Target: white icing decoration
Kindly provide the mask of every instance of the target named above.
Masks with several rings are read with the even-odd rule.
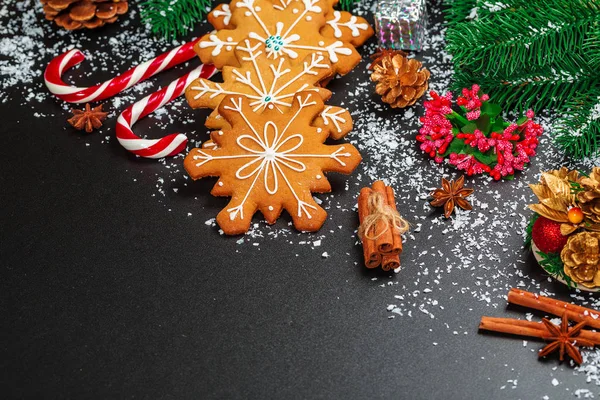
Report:
[[[223,182],[219,181],[218,184],[218,185],[222,187],[224,185]]]
[[[273,7],[274,8],[278,10],[283,11],[288,5],[292,3],[292,0],[279,0],[279,2],[281,5],[274,4]]]
[[[311,16],[307,16],[306,19],[307,21],[311,21],[312,19],[312,17]]]
[[[260,42],[251,48],[249,40],[245,40],[245,46],[239,45],[238,50],[248,55],[241,58],[242,61],[250,61],[253,66],[254,71],[246,71],[245,76],[237,69],[231,70],[237,81],[251,89],[254,94],[249,94],[224,90],[220,83],[212,83],[214,87],[209,86],[208,82],[204,80],[196,81],[200,86],[191,86],[190,90],[198,92],[193,98],[196,100],[210,93],[210,99],[220,95],[237,94],[244,95],[253,100],[250,104],[255,112],[262,108],[263,109],[269,105],[290,107],[294,94],[311,86],[307,83],[290,92],[289,86],[305,75],[319,75],[318,69],[329,69],[328,65],[323,63],[324,56],[312,53],[310,62],[304,61],[302,70],[294,76],[289,76],[291,70],[283,67],[284,59],[280,59],[277,66],[271,64],[269,70],[273,77],[272,84],[268,88],[262,75],[266,72],[258,64],[256,60],[264,51],[258,50],[261,46]]]
[[[320,128],[317,128],[317,133],[321,133],[322,132],[322,128],[318,127]]]
[[[224,4],[221,8],[221,10],[217,9],[216,8],[213,12],[214,17],[219,17],[224,16],[223,21],[225,25],[228,25],[230,21],[232,14],[230,8],[228,4]]]
[[[274,207],[273,206],[269,206],[268,209],[269,211],[273,211],[274,209]]]
[[[340,22],[342,14],[338,11],[333,11],[334,19],[327,21],[327,23],[333,28],[335,37],[338,38],[342,37],[342,32],[340,27],[345,27],[351,30],[352,37],[356,37],[360,36],[360,30],[368,30],[368,23],[357,23],[357,16],[352,15],[349,21],[344,23]]]
[[[286,125],[281,132],[274,122],[268,121],[264,126],[262,133],[258,132],[249,120],[242,108],[243,98],[231,98],[231,105],[224,106],[225,109],[238,113],[249,128],[252,134],[240,135],[236,140],[237,145],[246,153],[235,155],[213,156],[197,148],[193,159],[198,161],[195,165],[199,167],[214,160],[237,159],[250,159],[239,168],[234,175],[240,180],[253,179],[247,192],[239,205],[227,209],[231,221],[237,218],[244,219],[243,208],[258,180],[262,175],[265,190],[272,196],[279,191],[280,177],[296,200],[297,204],[297,216],[300,217],[304,214],[311,220],[310,208],[316,210],[316,207],[300,199],[288,178],[285,171],[303,172],[307,169],[305,163],[297,159],[306,158],[331,158],[343,166],[347,165],[340,158],[351,157],[351,153],[343,153],[344,147],[340,146],[332,154],[315,154],[293,153],[302,146],[305,137],[300,133],[293,134],[286,136],[289,128],[293,126],[296,119],[304,108],[315,105],[316,101],[311,101],[311,94],[307,94],[304,99],[296,95],[299,105],[298,110],[289,119]],[[317,175],[317,179],[321,179],[321,175]]]
[[[320,179],[323,177],[319,174],[317,174],[316,177],[316,179]]]
[[[222,136],[223,135],[223,131],[218,131],[218,135]]]
[[[336,111],[332,112],[330,111],[336,109],[331,106],[327,106],[321,114],[325,125],[329,125],[330,121],[334,125],[338,132],[342,131],[340,124],[343,124],[347,121],[342,117],[340,117],[340,114],[344,114],[345,110],[340,108]]]

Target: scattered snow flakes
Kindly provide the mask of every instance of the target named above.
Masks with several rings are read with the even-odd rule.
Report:
[[[551,382],[553,386],[557,386],[559,385],[559,381],[555,378],[553,378]]]
[[[328,252],[323,252],[321,256],[323,258],[328,258],[329,256]]]
[[[518,380],[516,379],[512,379],[514,380],[507,380],[507,383],[511,384],[511,389],[515,389],[517,388]]]
[[[588,389],[576,389],[574,393],[575,396],[580,399],[593,399],[594,397],[593,393]]]

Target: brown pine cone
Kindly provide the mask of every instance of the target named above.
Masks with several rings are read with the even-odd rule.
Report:
[[[580,232],[569,237],[565,246],[561,252],[561,259],[564,264],[564,272],[574,281],[589,288],[594,288],[600,286],[600,247],[599,243],[600,237],[600,233],[596,232]]]
[[[112,23],[116,21],[119,15],[125,14],[128,10],[128,5],[127,0],[41,0],[44,12],[47,20],[53,20],[58,25],[68,30],[73,30],[85,28],[92,29],[102,26],[107,23]]]
[[[377,83],[375,92],[382,96],[383,102],[390,104],[392,108],[402,108],[413,105],[428,90],[428,80],[430,76],[430,72],[422,66],[421,62],[415,59],[408,59],[404,53],[400,51],[384,51],[373,56],[374,60],[371,68],[373,71],[371,75],[371,80]]]
[[[600,168],[594,167],[589,177],[581,177],[580,184],[584,190],[577,194],[577,199],[584,215],[589,222],[596,224],[600,224]]]

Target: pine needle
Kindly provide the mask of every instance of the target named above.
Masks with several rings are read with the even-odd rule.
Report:
[[[347,11],[351,11],[356,3],[357,3],[361,0],[340,0],[339,3],[339,8],[342,10]]]
[[[204,18],[212,3],[211,0],[145,0],[140,4],[142,21],[151,25],[154,34],[167,38],[175,38],[186,33]]]

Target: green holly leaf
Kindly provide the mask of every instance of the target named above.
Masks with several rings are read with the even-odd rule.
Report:
[[[466,146],[464,142],[464,141],[458,139],[454,139],[450,144],[447,149],[445,153],[441,156],[446,157],[450,154],[455,153],[460,154],[464,152]]]
[[[490,133],[494,132],[498,133],[502,133],[506,127],[504,122],[502,119],[498,119],[493,122],[490,129]]]
[[[480,162],[486,165],[491,166],[492,166],[497,163],[497,156],[494,152],[490,151],[483,153],[479,151],[475,151],[473,154],[476,159]]]
[[[523,124],[528,120],[527,116],[523,116],[517,120],[517,125],[519,125],[519,126]]]
[[[476,124],[477,128],[481,131],[487,136],[490,132],[491,125],[491,121],[490,116],[486,114],[483,114],[477,119]]]
[[[475,130],[476,128],[477,130],[477,126],[475,122],[472,121],[463,126],[462,130],[461,128],[462,133],[466,133],[473,134]]]
[[[488,102],[484,102],[481,108],[482,113],[487,115],[491,118],[493,118],[497,116],[502,112],[502,108],[498,105],[493,103]]]

